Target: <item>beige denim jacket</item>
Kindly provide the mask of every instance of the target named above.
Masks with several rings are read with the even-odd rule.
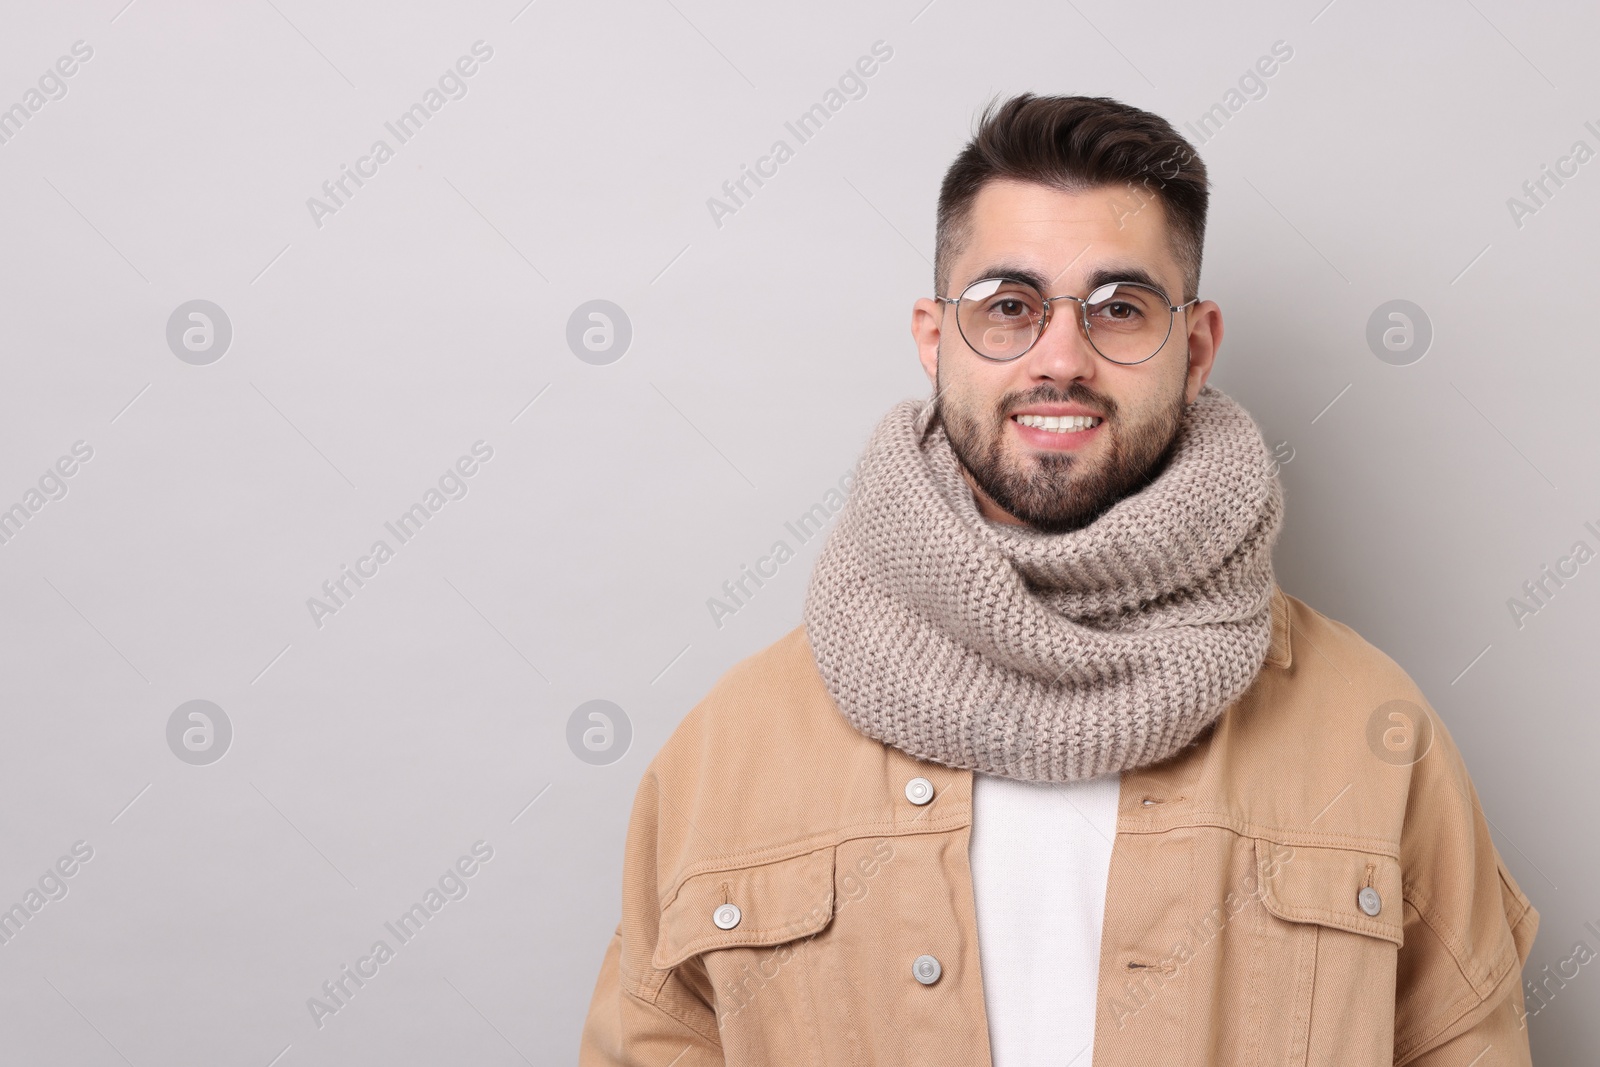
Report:
[[[1521,976],[1540,918],[1498,856],[1466,768],[1447,730],[1405,671],[1352,630],[1275,590],[1269,659],[1249,690],[1191,746],[1164,762],[1122,775],[1102,934],[1093,1067],[1185,1065],[1494,1067],[1530,1063]],[[991,1065],[970,867],[971,772],[920,761],[857,732],[837,709],[818,674],[802,627],[732,668],[685,718],[649,765],[636,794],[626,839],[620,924],[604,954],[581,1039],[581,1067]],[[918,777],[932,784],[932,800],[913,804],[906,785]],[[920,981],[912,965],[924,956],[938,961],[936,980]]]

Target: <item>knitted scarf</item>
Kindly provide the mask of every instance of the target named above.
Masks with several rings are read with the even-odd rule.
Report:
[[[1271,455],[1247,410],[1209,384],[1186,410],[1171,457],[1149,486],[1119,501],[1082,529],[1056,534],[984,519],[941,424],[925,434],[933,411],[930,401],[904,400],[891,409],[872,434],[840,517],[815,565],[802,609],[818,671],[840,710],[860,732],[922,760],[1028,781],[1073,781],[1143,767],[1169,757],[1197,738],[1253,681],[1270,647],[1273,580],[1271,552],[1282,522],[1283,498]]]

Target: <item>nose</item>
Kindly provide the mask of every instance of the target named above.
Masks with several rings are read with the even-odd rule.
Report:
[[[1097,371],[1100,357],[1090,343],[1083,328],[1081,306],[1071,300],[1051,303],[1049,316],[1042,333],[1023,357],[1029,377],[1034,380],[1054,380],[1064,382],[1092,379]]]

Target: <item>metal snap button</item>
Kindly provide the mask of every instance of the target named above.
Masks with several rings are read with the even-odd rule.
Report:
[[[731,903],[720,905],[713,913],[713,922],[719,928],[725,930],[731,929],[738,925],[741,920],[741,911],[737,906]]]
[[[1368,916],[1377,916],[1381,909],[1381,898],[1375,888],[1369,886],[1363,888],[1359,891],[1357,899],[1360,909]]]
[[[910,802],[915,805],[924,805],[930,802],[934,796],[934,786],[926,777],[917,776],[908,781],[905,788],[905,795]]]
[[[932,955],[925,954],[916,958],[913,964],[913,975],[920,984],[931,985],[938,980],[942,972],[942,968],[938,960]]]

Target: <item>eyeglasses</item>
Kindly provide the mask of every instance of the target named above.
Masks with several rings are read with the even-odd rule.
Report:
[[[1119,281],[1102,284],[1085,298],[1063,295],[1046,298],[1030,283],[1008,278],[985,278],[972,282],[957,298],[935,296],[936,301],[956,306],[959,333],[979,356],[996,363],[1016,360],[1032,348],[1047,327],[1054,302],[1066,300],[1079,304],[1082,330],[1096,352],[1113,363],[1128,365],[1143,363],[1161,350],[1171,333],[1175,314],[1197,302],[1198,298],[1173,307],[1164,293],[1140,282]]]

